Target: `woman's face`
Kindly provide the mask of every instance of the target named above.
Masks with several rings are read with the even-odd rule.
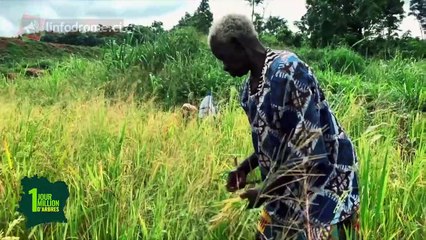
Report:
[[[250,70],[250,66],[248,57],[243,47],[239,44],[235,42],[226,43],[224,42],[219,42],[212,39],[210,46],[211,46],[211,50],[214,56],[222,62],[224,66],[224,71],[228,72],[232,77],[240,77],[246,75]]]

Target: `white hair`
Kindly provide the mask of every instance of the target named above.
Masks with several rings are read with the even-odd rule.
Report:
[[[211,44],[211,40],[214,39],[221,42],[229,42],[233,38],[239,39],[246,38],[257,38],[258,35],[251,20],[247,16],[240,14],[228,14],[223,17],[218,21],[214,22],[210,28],[208,38],[208,43]]]

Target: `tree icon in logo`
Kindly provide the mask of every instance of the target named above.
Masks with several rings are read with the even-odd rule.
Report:
[[[21,19],[20,30],[18,34],[33,40],[39,41],[43,33],[44,29],[44,20],[37,16],[25,15],[27,14],[23,15]]]

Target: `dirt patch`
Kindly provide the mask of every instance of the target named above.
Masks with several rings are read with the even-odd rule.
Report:
[[[8,38],[0,37],[0,49],[4,49],[8,47],[7,46],[11,43],[15,43],[14,44],[21,46],[25,45],[25,42],[24,41],[17,38]]]
[[[13,72],[9,72],[8,74],[7,72],[6,78],[9,80],[15,80],[17,78],[18,74]]]
[[[77,56],[93,58],[97,58],[101,52],[99,48],[94,48],[83,46],[78,46],[66,44],[54,43],[50,43],[39,41],[27,40],[23,40],[16,38],[12,38],[0,37],[0,74],[6,75],[10,72],[14,72],[23,70],[26,71],[25,68],[28,67],[41,70],[49,68],[51,62],[59,61],[70,54],[74,54]],[[28,76],[37,77],[43,74],[43,72],[29,69],[26,74]],[[46,63],[40,64],[41,61],[45,61]]]
[[[7,47],[8,43],[8,41],[4,39],[0,38],[0,49],[5,49]]]
[[[63,49],[61,48],[68,48],[68,45],[64,44],[54,43],[48,43],[49,45],[53,47],[59,48]]]
[[[27,68],[25,72],[25,75],[31,77],[39,77],[45,74],[45,70],[36,68]]]
[[[13,42],[18,45],[23,46],[26,44],[23,40],[19,39],[12,39],[12,43]]]
[[[28,43],[20,39],[16,38],[10,38],[0,37],[0,50],[2,49],[6,49],[10,43],[12,43],[20,46],[24,46],[28,44]],[[55,48],[64,49],[69,49],[73,47],[72,45],[55,43],[42,42],[38,41],[38,43],[43,44],[45,44]]]

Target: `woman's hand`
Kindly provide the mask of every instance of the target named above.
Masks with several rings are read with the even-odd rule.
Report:
[[[234,170],[229,173],[226,187],[229,192],[234,192],[245,187],[246,185],[246,176],[245,172],[237,169],[238,170]]]
[[[255,188],[250,188],[252,189],[249,189],[245,192],[240,195],[241,198],[243,199],[247,199],[249,203],[248,207],[246,208],[250,209],[253,208],[257,208],[261,206],[264,203],[265,199],[260,197],[260,192],[259,190]]]

